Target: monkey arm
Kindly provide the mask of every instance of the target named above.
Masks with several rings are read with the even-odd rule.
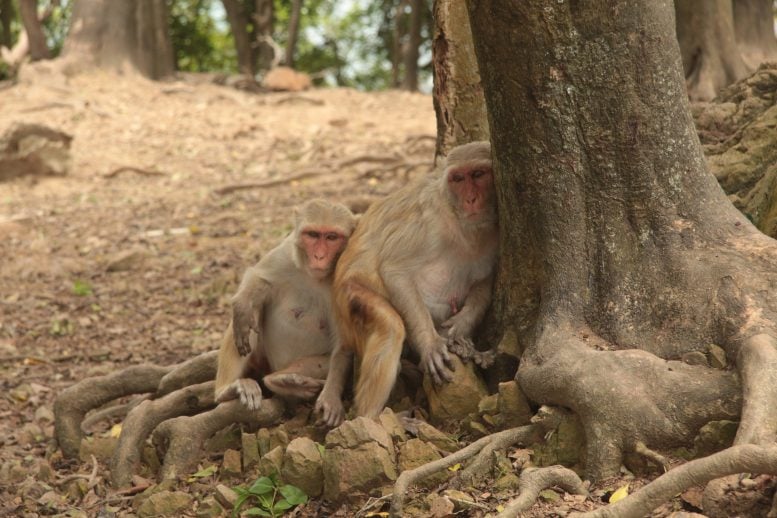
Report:
[[[232,300],[232,321],[235,347],[241,356],[246,356],[251,352],[252,348],[249,341],[250,331],[254,331],[258,336],[258,347],[262,347],[262,331],[261,327],[265,306],[271,302],[271,296],[272,288],[269,282],[261,277],[259,268],[255,266],[247,271],[236,294]]]
[[[420,293],[416,287],[412,278],[405,270],[388,271],[382,270],[381,276],[391,303],[402,318],[411,344],[418,352],[421,358],[421,367],[430,374],[436,383],[441,383],[443,379],[448,381],[452,379],[449,354],[447,349],[446,340],[439,335],[435,328],[432,317]]]
[[[342,394],[353,360],[353,352],[343,347],[337,339],[330,357],[329,368],[324,386],[316,401],[315,411],[321,414],[321,420],[329,426],[337,426],[344,420],[345,412],[342,402]]]
[[[441,328],[445,329],[447,338],[455,340],[469,338],[473,335],[475,328],[482,319],[490,303],[491,299],[493,283],[493,274],[474,284],[467,295],[464,305],[460,311],[441,324]]]

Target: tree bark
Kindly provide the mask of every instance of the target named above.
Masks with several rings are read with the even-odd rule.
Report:
[[[255,0],[254,27],[254,38],[257,43],[257,47],[256,58],[257,62],[256,69],[260,72],[266,72],[271,68],[276,58],[280,60],[280,56],[275,56],[275,50],[271,43],[274,29],[275,16],[274,18],[274,5],[272,0]]]
[[[50,52],[46,42],[46,37],[44,33],[37,9],[37,0],[19,0],[19,9],[23,24],[29,40],[29,52],[31,61],[35,61],[50,58]]]
[[[249,23],[249,19],[243,8],[243,6],[239,0],[222,0],[233,37],[237,56],[238,66],[239,73],[252,77],[255,73],[255,66],[254,55],[248,29]]]
[[[421,36],[421,31],[423,16],[423,11],[426,7],[424,0],[411,0],[411,10],[407,41],[403,51],[404,69],[404,74],[402,84],[402,89],[410,91],[418,91],[418,62],[420,54]]]
[[[0,0],[0,46],[4,46],[9,49],[13,46],[13,40],[11,30],[11,24],[14,18],[14,9],[12,0]]]
[[[293,68],[300,24],[302,0],[292,0],[292,8],[289,21],[288,33],[288,37],[285,52],[285,65]]]
[[[432,54],[434,73],[433,97],[437,123],[437,134],[436,157],[445,156],[449,150],[457,145],[473,141],[490,139],[485,102],[473,44],[469,18],[465,3],[455,0],[435,0],[433,7],[434,31],[432,46]]]
[[[405,7],[409,4],[409,0],[400,0],[398,5],[395,11],[392,30],[392,47],[391,51],[392,63],[392,75],[391,84],[392,88],[398,88],[402,85],[403,43],[402,44],[405,34],[405,25],[404,21],[405,15]]]
[[[672,3],[666,0],[637,0],[615,6],[609,1],[570,2],[469,0],[472,31],[491,124],[501,232],[501,253],[494,306],[504,330],[516,336],[523,352],[516,379],[534,402],[571,408],[580,418],[586,435],[586,473],[592,480],[617,475],[624,454],[637,449],[640,442],[653,450],[688,443],[708,420],[741,418],[736,444],[774,442],[777,428],[777,242],[761,233],[732,206],[707,168],[690,114],[674,27]],[[737,372],[687,364],[681,360],[688,352],[705,352],[711,343],[723,347]]]
[[[772,0],[733,0],[733,13],[736,41],[745,63],[751,70],[755,70],[763,62],[777,60],[777,37],[775,37],[774,16],[774,5]]]
[[[123,72],[134,71],[153,79],[158,79],[174,73],[174,58],[167,22],[168,15],[165,0],[125,0],[119,3],[108,0],[74,0],[72,8],[71,27],[63,48],[62,56],[70,72],[77,72],[85,68],[94,67]]]
[[[732,0],[709,0],[702,2],[691,0],[675,0],[676,18],[676,34],[680,47],[689,97],[693,100],[709,100],[715,97],[720,89],[744,77],[751,71],[745,63],[736,44],[734,28]]]

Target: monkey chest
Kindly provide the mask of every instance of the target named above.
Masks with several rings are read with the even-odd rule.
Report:
[[[490,268],[481,265],[479,261],[467,261],[457,262],[446,257],[441,257],[436,261],[432,262],[421,269],[415,280],[419,291],[436,324],[440,323],[459,311],[466,301],[466,297],[474,284],[490,275]]]
[[[325,297],[311,293],[310,296],[288,297],[274,305],[265,318],[265,333],[264,338],[267,343],[266,351],[271,369],[275,371],[283,368],[293,361],[304,356],[327,354],[331,350],[329,309],[331,305]]]

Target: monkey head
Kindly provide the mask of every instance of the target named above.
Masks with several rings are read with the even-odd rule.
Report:
[[[480,141],[467,144],[454,148],[446,158],[442,180],[449,202],[461,220],[474,222],[483,221],[491,221],[496,216],[494,199],[495,193],[492,169],[491,150],[490,142]]]
[[[314,199],[305,203],[295,212],[295,261],[299,267],[305,269],[313,278],[321,280],[326,278],[332,274],[337,261],[356,225],[356,218],[345,206],[318,199]]]

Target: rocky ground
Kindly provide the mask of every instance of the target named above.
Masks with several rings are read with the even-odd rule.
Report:
[[[157,84],[136,78],[94,75],[65,79],[40,73],[27,81],[0,89],[0,136],[22,123],[40,124],[72,136],[67,174],[15,176],[0,170],[0,369],[4,393],[0,401],[0,513],[15,516],[149,516],[160,512],[141,491],[155,482],[149,470],[133,481],[134,493],[117,493],[109,486],[108,459],[118,417],[88,425],[92,443],[108,439],[109,451],[92,448],[79,460],[64,459],[53,438],[53,399],[64,389],[85,378],[109,373],[144,362],[168,366],[216,348],[229,319],[228,299],[242,273],[289,231],[292,207],[313,196],[340,200],[357,209],[433,166],[435,123],[431,96],[398,92],[364,93],[346,89],[314,90],[296,94],[244,92],[195,77]],[[207,516],[225,514],[225,486],[253,483],[261,468],[241,471],[239,448],[227,441],[222,449],[203,459],[198,476],[163,486],[163,500],[180,504],[172,515]],[[500,459],[494,480],[462,493],[447,493],[433,485],[409,492],[419,516],[485,516],[516,494],[515,479],[504,479],[514,467],[528,463],[533,452],[512,448]],[[557,491],[546,491],[528,516],[558,516],[603,505],[611,492],[629,482],[631,491],[648,480],[625,473],[622,479],[600,482],[589,501]],[[385,516],[387,499],[368,500],[337,504],[317,498],[291,511],[296,516]],[[306,423],[305,411],[284,427],[255,435],[260,449],[289,442]],[[654,516],[666,516],[677,509],[697,510],[698,490],[662,507]],[[385,444],[386,431],[369,430],[376,442]],[[52,151],[51,163],[65,163]],[[477,434],[464,435],[460,447]],[[301,452],[311,445],[296,443]],[[568,440],[562,430],[556,440]],[[313,438],[322,442],[324,430]]]

